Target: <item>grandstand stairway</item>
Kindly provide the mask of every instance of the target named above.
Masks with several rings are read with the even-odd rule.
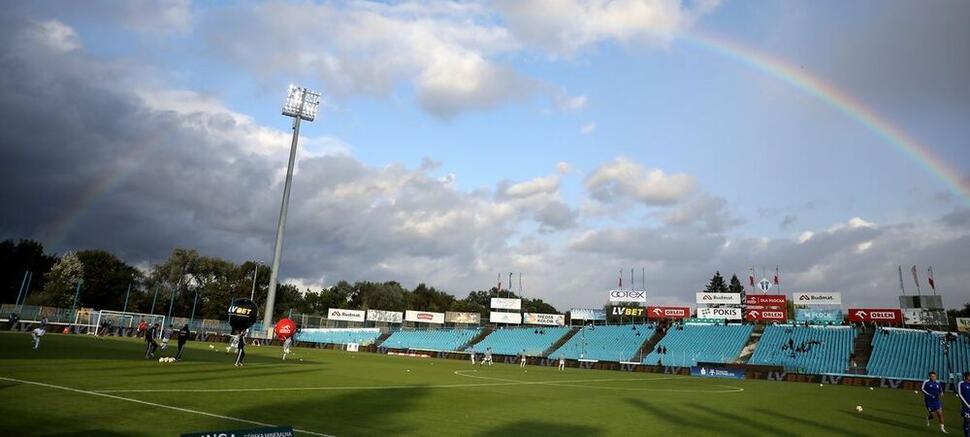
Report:
[[[393,333],[389,331],[386,332],[384,332],[375,340],[374,344],[376,345],[380,345]]]
[[[655,348],[658,342],[662,339],[664,335],[660,329],[655,330],[653,335],[646,340],[637,352],[635,356],[630,357],[630,361],[634,361],[639,362]]]
[[[853,350],[858,368],[856,373],[863,374],[868,374],[866,369],[873,349],[872,345],[873,339],[876,329],[871,328],[860,334],[855,338]]]
[[[764,332],[764,325],[759,324],[754,327],[751,335],[742,350],[738,358],[737,363],[744,364],[748,363],[756,348]]]
[[[547,357],[555,351],[559,349],[564,344],[577,333],[578,333],[580,328],[576,327],[572,327],[569,332],[561,338],[554,343],[553,343],[551,347],[544,351],[542,354],[543,357]]]
[[[494,331],[494,329],[489,327],[482,327],[478,335],[473,338],[468,342],[461,347],[460,350],[463,351],[476,344],[482,341],[486,337]]]

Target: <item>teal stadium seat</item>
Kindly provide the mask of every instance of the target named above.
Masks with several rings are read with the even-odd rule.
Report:
[[[891,378],[924,380],[931,370],[945,377],[945,373],[961,373],[970,370],[970,340],[965,336],[957,336],[950,344],[948,356],[945,360],[942,342],[945,334],[938,332],[928,332],[924,330],[896,329],[881,329],[874,334],[872,345],[873,349],[867,368],[869,375]]]
[[[340,344],[357,343],[363,345],[373,344],[380,335],[379,329],[356,329],[350,328],[348,329],[333,329],[323,330],[307,329],[296,333],[295,339],[300,342],[326,344]]]
[[[568,333],[569,327],[521,327],[519,328],[501,328],[495,330],[474,346],[475,352],[481,352],[490,347],[495,354],[518,355],[524,350],[527,356],[540,356],[558,340]]]
[[[380,347],[396,349],[411,349],[435,351],[457,351],[479,334],[479,328],[473,329],[441,329],[419,330],[400,330],[393,333],[382,343]]]
[[[788,371],[812,374],[845,373],[849,365],[850,356],[853,350],[856,331],[850,327],[842,327],[773,325],[766,328],[749,362],[750,364],[783,366]],[[794,352],[788,348],[789,338],[797,349],[802,343],[806,344],[806,352]]]
[[[585,326],[558,349],[548,356],[555,359],[562,357],[569,359],[578,359],[582,357],[586,359],[617,362],[630,360],[638,351],[642,344],[652,337],[654,333],[654,327],[650,325],[608,325],[604,326]]]
[[[753,325],[704,325],[687,323],[680,329],[670,327],[661,341],[655,346],[653,351],[643,359],[642,363],[654,365],[659,361],[666,366],[693,366],[700,362],[725,363],[734,362],[749,339],[753,329]],[[667,349],[667,354],[661,354],[657,352],[661,345]]]

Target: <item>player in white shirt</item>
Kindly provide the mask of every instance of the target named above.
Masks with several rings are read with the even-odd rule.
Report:
[[[492,358],[492,352],[490,347],[488,348],[487,348],[484,354],[484,359],[483,357],[482,364],[488,363],[487,364],[491,367],[493,363]]]
[[[163,330],[160,349],[165,350],[171,337],[173,332],[173,328],[171,323],[167,328]]]
[[[286,338],[283,344],[283,352],[282,359],[285,360],[287,355],[291,352],[290,350],[292,343],[292,337],[287,337],[289,338]]]
[[[471,364],[474,366],[476,363],[476,352],[473,346],[470,349],[469,347],[470,352],[470,356]]]
[[[561,355],[559,359],[559,363],[558,365],[559,371],[563,371],[565,367],[565,360],[563,356]]]
[[[229,344],[226,349],[227,353],[238,351],[239,342],[240,334],[230,334],[230,339]]]
[[[520,355],[521,356],[520,361],[520,368],[522,368],[526,367],[527,363],[527,358],[525,349],[523,349]]]
[[[41,337],[45,335],[46,331],[45,327],[43,325],[39,327],[32,330],[31,334],[34,344],[33,349],[38,349],[40,343]]]

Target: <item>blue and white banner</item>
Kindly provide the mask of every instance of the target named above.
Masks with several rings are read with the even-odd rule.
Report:
[[[602,309],[586,309],[574,308],[570,310],[570,320],[586,320],[601,321],[606,320],[606,311]]]
[[[843,320],[843,314],[841,310],[806,309],[796,309],[796,322],[825,323],[842,324]]]
[[[692,376],[708,378],[719,378],[742,379],[744,378],[745,372],[743,369],[725,368],[709,366],[692,366],[690,374]]]

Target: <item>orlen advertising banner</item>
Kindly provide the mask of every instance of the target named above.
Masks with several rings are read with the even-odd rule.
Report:
[[[786,307],[787,297],[785,295],[749,294],[745,296],[745,306],[762,307]]]
[[[402,323],[404,315],[403,312],[390,311],[376,310],[367,310],[366,316],[368,321],[392,323]]]
[[[417,311],[407,310],[405,314],[405,320],[407,321],[424,323],[443,324],[444,322],[444,313],[433,312]]]
[[[522,316],[520,313],[502,312],[490,312],[490,322],[493,323],[521,324],[522,320]]]
[[[468,324],[479,324],[481,317],[479,313],[461,312],[445,312],[445,321],[449,323]]]
[[[611,290],[609,293],[609,302],[631,302],[646,303],[646,291],[642,290]]]
[[[361,310],[353,310],[334,308],[330,308],[328,311],[328,320],[350,321],[355,322],[365,322],[365,311]]]
[[[741,304],[740,293],[712,293],[698,292],[696,295],[696,303],[701,304]]]
[[[521,299],[503,298],[491,298],[491,308],[496,309],[521,310]]]
[[[836,292],[834,293],[793,293],[793,303],[797,305],[842,305],[841,297],[841,293]]]
[[[744,379],[745,371],[742,369],[726,368],[702,366],[693,366],[691,369],[691,376],[710,378],[721,378]]]
[[[843,320],[843,314],[841,310],[806,309],[796,309],[796,321],[799,322],[825,323],[842,324]]]
[[[901,310],[897,309],[873,308],[858,308],[854,309],[849,309],[848,312],[849,320],[853,322],[867,322],[890,323],[899,323],[903,320]]]
[[[606,320],[606,314],[605,310],[599,309],[586,309],[574,308],[570,310],[570,318],[573,320],[590,320],[599,321]]]
[[[749,309],[744,312],[745,320],[752,321],[787,321],[786,309],[772,310],[774,309]]]
[[[690,318],[690,307],[659,307],[651,306],[647,308],[647,314],[649,319],[679,319]]]
[[[524,323],[527,324],[539,325],[562,326],[565,324],[565,316],[561,314],[527,313],[523,314]]]
[[[644,316],[646,308],[640,307],[627,307],[615,306],[611,308],[611,314],[615,316],[626,317],[640,317]]]
[[[697,318],[710,319],[717,319],[738,320],[742,320],[742,310],[739,308],[697,308]]]

